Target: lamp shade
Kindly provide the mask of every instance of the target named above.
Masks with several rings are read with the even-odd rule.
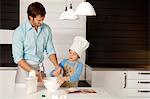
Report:
[[[92,5],[88,2],[83,2],[79,4],[75,12],[76,15],[80,15],[91,16],[96,16],[96,13]]]
[[[77,14],[76,16],[73,10],[72,9],[68,9],[68,10],[63,12],[60,16],[59,19],[64,20],[74,20],[78,19],[78,18]]]
[[[65,8],[65,11],[61,13],[60,17],[58,18],[62,20],[66,19],[66,17],[67,5]]]
[[[73,9],[72,8],[72,4],[70,4],[70,7],[67,11],[67,6],[64,12],[60,15],[59,19],[64,20],[77,20],[78,18],[79,17],[75,14]]]
[[[67,19],[66,12],[68,11],[64,11],[64,13],[63,11],[59,18],[60,20],[64,20]]]

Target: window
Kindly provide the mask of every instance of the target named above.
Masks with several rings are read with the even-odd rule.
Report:
[[[0,29],[5,29],[14,30],[19,24],[19,0],[0,0]]]
[[[13,61],[12,54],[12,45],[10,44],[0,44],[0,67],[16,67],[16,65]]]

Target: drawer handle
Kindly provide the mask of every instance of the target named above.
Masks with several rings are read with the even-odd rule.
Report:
[[[150,73],[140,73],[140,72],[137,74],[146,75],[150,75]]]
[[[138,81],[138,83],[150,83],[150,82],[146,82]]]
[[[138,92],[147,92],[145,93],[150,92],[150,90],[138,90]]]
[[[124,88],[126,88],[127,82],[127,75],[128,74],[124,73],[125,77],[124,75]]]

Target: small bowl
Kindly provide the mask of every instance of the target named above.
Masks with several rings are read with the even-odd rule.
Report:
[[[46,78],[44,81],[44,85],[47,89],[49,92],[55,92],[60,86],[57,82],[57,78],[55,77],[48,77],[50,78]]]

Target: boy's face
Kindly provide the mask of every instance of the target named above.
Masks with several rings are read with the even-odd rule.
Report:
[[[77,61],[79,57],[78,58],[78,54],[74,51],[73,50],[69,50],[69,60],[72,61]]]

